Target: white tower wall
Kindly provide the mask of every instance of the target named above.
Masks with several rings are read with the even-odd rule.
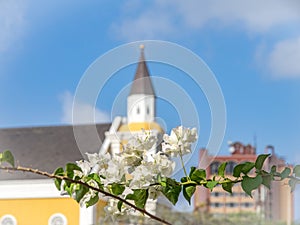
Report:
[[[137,122],[154,122],[155,116],[155,97],[152,95],[139,94],[136,94],[128,96],[127,101],[127,109],[128,123]]]

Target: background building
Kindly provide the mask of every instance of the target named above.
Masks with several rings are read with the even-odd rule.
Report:
[[[284,221],[290,225],[293,217],[293,195],[286,181],[279,181],[277,182],[273,182],[270,190],[263,186],[253,192],[253,199],[244,193],[240,184],[236,184],[233,188],[231,194],[223,190],[221,186],[216,186],[212,193],[208,189],[201,187],[197,188],[195,195],[194,202],[195,210],[198,210],[210,213],[214,215],[224,215],[234,213],[249,212],[259,214],[262,218],[280,221]],[[235,165],[246,161],[255,162],[257,156],[256,153],[256,148],[250,145],[244,145],[238,141],[230,145],[230,149],[231,155],[217,156],[210,156],[207,150],[205,149],[200,150],[200,159],[199,168],[207,168],[207,175],[210,179],[215,174],[217,174],[219,165],[223,162],[228,162],[226,169],[226,174],[232,174]],[[280,158],[276,155],[272,146],[267,146],[266,151],[268,153],[270,149],[272,154],[270,158],[266,161],[264,166],[268,171],[274,165],[276,165],[280,171],[287,166],[284,160]]]

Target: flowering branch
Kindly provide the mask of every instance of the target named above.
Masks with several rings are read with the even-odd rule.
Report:
[[[270,189],[272,181],[288,179],[288,183],[292,191],[295,189],[296,185],[300,183],[300,164],[293,168],[287,167],[280,171],[273,165],[269,172],[264,169],[264,163],[270,155],[268,154],[259,155],[255,162],[244,162],[236,165],[233,170],[233,174],[225,174],[227,162],[225,162],[220,165],[216,174],[208,178],[205,170],[201,168],[191,167],[188,175],[182,159],[183,155],[190,153],[192,143],[196,141],[197,137],[196,129],[188,129],[181,126],[172,130],[170,135],[163,135],[162,152],[155,152],[156,138],[149,133],[144,133],[131,140],[124,147],[122,152],[113,156],[108,153],[104,154],[87,154],[88,160],[82,160],[75,163],[70,163],[66,164],[65,169],[59,168],[52,174],[34,169],[14,166],[14,158],[10,151],[5,151],[0,154],[0,162],[8,162],[12,167],[0,167],[5,170],[30,172],[53,178],[56,186],[58,190],[65,191],[79,203],[88,207],[97,203],[101,195],[110,197],[105,208],[106,214],[115,217],[126,213],[131,214],[133,209],[156,220],[165,224],[171,224],[166,221],[146,211],[146,204],[148,199],[157,200],[159,195],[164,195],[171,203],[176,204],[181,192],[189,204],[197,186],[202,186],[212,191],[218,184],[226,191],[232,194],[232,189],[235,184],[240,183],[243,191],[252,197],[252,191],[259,188],[262,185]],[[171,157],[180,157],[185,174],[180,181],[170,178],[175,167],[175,163]]]

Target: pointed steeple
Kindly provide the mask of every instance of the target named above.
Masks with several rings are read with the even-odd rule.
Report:
[[[144,45],[140,45],[141,52],[139,61],[135,75],[134,80],[132,84],[130,93],[129,95],[139,94],[152,95],[154,96],[155,95],[151,80],[145,59],[144,52]]]

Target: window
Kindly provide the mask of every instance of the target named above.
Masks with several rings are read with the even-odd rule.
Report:
[[[239,206],[238,205],[238,203],[230,202],[225,204],[227,205],[226,206],[231,208]]]
[[[220,197],[218,196],[223,196],[223,193],[221,192],[211,192],[211,196]]]
[[[57,213],[55,214],[54,214],[50,217],[48,221],[48,225],[67,225],[67,220],[66,218],[63,214]]]
[[[10,215],[4,215],[0,220],[0,225],[17,225],[17,222],[14,216]]]
[[[147,106],[147,115],[149,115],[150,111],[149,106]]]
[[[230,197],[235,197],[239,196],[239,193],[237,192],[234,192],[230,193],[232,194],[228,193]]]
[[[214,202],[210,204],[212,208],[213,207],[218,208],[223,206],[223,203],[215,202]]]
[[[220,164],[219,162],[213,162],[210,166],[211,174],[217,174],[218,172],[218,168]]]
[[[137,114],[140,114],[140,109],[141,108],[137,107]]]
[[[228,174],[232,174],[233,172],[234,167],[237,165],[235,162],[232,161],[228,162],[228,163],[226,167],[226,173]]]
[[[245,193],[241,192],[240,195],[244,197],[251,198],[247,193]]]
[[[253,203],[247,202],[246,202],[242,205],[246,208],[248,208],[253,207]]]

